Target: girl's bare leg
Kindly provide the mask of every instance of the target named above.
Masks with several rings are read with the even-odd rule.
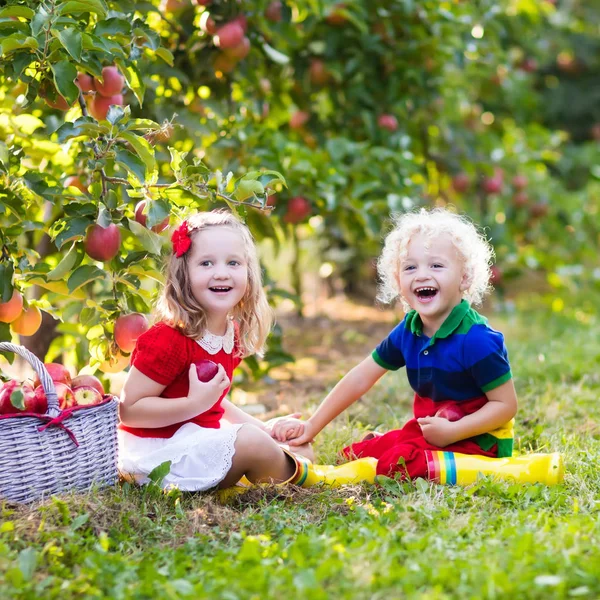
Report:
[[[220,483],[218,488],[225,488],[233,486],[244,476],[253,483],[286,481],[295,474],[295,466],[290,459],[270,435],[251,424],[246,424],[239,429],[235,445],[235,453],[233,457],[231,469]]]

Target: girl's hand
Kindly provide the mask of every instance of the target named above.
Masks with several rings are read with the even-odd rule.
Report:
[[[192,364],[189,370],[189,386],[188,399],[200,408],[198,415],[211,408],[219,399],[222,394],[230,385],[230,381],[223,366],[219,363],[217,374],[209,382],[201,382],[198,377],[196,367]]]
[[[292,413],[292,414],[279,417],[275,417],[263,423],[264,429],[269,434],[275,439],[277,439],[273,434],[273,430],[277,424],[283,421],[290,419],[297,419],[301,417],[301,413]]]
[[[302,427],[299,431],[297,436],[293,438],[288,438],[289,442],[289,446],[301,446],[308,443],[312,443],[314,437],[318,432],[313,424],[310,420],[301,423]]]
[[[441,447],[445,447],[457,441],[456,434],[456,427],[454,423],[440,417],[431,416],[417,419],[422,431],[424,437],[427,442],[435,446]]]
[[[300,435],[303,431],[304,425],[304,421],[299,420],[300,413],[294,413],[294,414],[276,419],[272,424],[270,433],[273,438],[280,442],[285,442]]]

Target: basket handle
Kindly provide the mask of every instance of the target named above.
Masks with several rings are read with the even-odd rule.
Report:
[[[43,363],[32,353],[24,347],[10,343],[4,342],[0,342],[0,351],[9,351],[17,354],[29,362],[38,376],[43,387],[47,400],[47,415],[54,418],[61,413],[59,406],[58,399],[54,384],[50,376]]]

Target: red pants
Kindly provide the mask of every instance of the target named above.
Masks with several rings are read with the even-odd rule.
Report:
[[[496,458],[497,454],[497,447],[493,446],[489,451],[484,451],[471,439],[463,440],[442,448],[431,445],[424,438],[420,427],[416,419],[412,419],[401,429],[391,431],[381,436],[361,442],[354,443],[342,450],[343,454],[349,458],[373,457],[378,459],[377,474],[391,476],[396,473],[413,478],[422,477],[427,479],[428,473],[425,450],[441,450],[466,454],[473,454]],[[404,458],[404,464],[397,464],[400,458]]]

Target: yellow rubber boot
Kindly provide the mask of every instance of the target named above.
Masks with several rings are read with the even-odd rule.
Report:
[[[549,485],[555,485],[561,483],[564,478],[564,466],[562,457],[560,453],[538,454],[532,454],[514,457],[496,458],[441,451],[426,451],[429,479],[443,484],[453,484],[466,485],[476,482],[478,474],[491,475],[504,480],[512,480],[525,483],[543,483]]]
[[[297,470],[295,474],[289,481],[289,482],[302,487],[312,487],[321,484],[332,487],[336,487],[363,482],[374,483],[376,474],[377,459],[369,457],[359,459],[336,466],[332,465],[314,465],[307,459],[294,455],[293,457],[297,465]]]

